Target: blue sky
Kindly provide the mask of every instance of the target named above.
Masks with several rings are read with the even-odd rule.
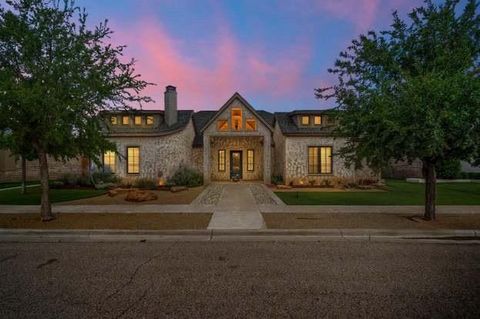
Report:
[[[327,69],[332,66],[339,52],[345,48],[351,40],[370,29],[381,30],[389,26],[392,11],[397,9],[403,16],[414,7],[421,5],[422,0],[317,0],[273,1],[269,0],[225,1],[149,0],[77,0],[77,4],[87,9],[92,25],[108,17],[111,26],[115,33],[112,40],[115,44],[127,44],[127,56],[138,60],[137,69],[145,80],[158,84],[145,92],[157,101],[145,108],[162,108],[164,87],[170,84],[177,87],[180,109],[217,109],[236,91],[242,94],[254,107],[271,111],[282,111],[294,109],[315,109],[333,106],[333,101],[319,101],[314,96],[314,88],[333,83],[334,79],[328,74]]]

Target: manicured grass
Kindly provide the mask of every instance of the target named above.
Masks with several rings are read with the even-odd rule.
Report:
[[[26,189],[28,194],[22,195],[20,189],[6,190],[0,191],[0,205],[36,205],[40,204],[40,200],[41,194],[40,187],[34,187]],[[87,198],[101,195],[105,193],[105,190],[85,189],[50,189],[50,198],[52,203],[76,200],[77,199]]]
[[[276,192],[276,195],[282,199],[287,205],[424,205],[424,184],[419,184],[409,183],[399,180],[387,180],[388,191],[384,192],[302,192],[300,189],[299,192]],[[437,205],[480,205],[480,183],[447,183],[443,184],[438,184]]]

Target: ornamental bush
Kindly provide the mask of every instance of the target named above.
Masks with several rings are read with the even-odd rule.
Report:
[[[195,187],[203,185],[203,175],[198,171],[194,169],[183,166],[180,166],[174,174],[168,179],[167,184],[174,186],[180,186]]]

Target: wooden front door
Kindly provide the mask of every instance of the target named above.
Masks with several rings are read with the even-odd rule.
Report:
[[[242,179],[242,151],[230,151],[230,178],[233,179],[238,179],[238,180]]]

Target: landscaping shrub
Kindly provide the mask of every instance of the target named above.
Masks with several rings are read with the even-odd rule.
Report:
[[[64,186],[75,186],[77,185],[78,177],[72,174],[67,174],[69,173],[65,174],[60,178],[60,180]]]
[[[139,178],[134,181],[133,186],[137,188],[144,189],[151,189],[149,190],[157,189],[157,182],[155,179],[147,178]]]
[[[121,183],[121,178],[120,178],[112,172],[102,171],[97,171],[92,174],[92,177],[95,184],[105,183],[110,183],[117,184]]]
[[[446,179],[453,179],[460,178],[461,176],[461,164],[459,160],[444,160],[439,162],[436,166],[437,174],[437,178]]]
[[[181,186],[194,187],[199,186],[203,184],[203,175],[196,170],[183,166],[182,166],[167,180],[167,185],[177,186]]]
[[[273,175],[272,178],[272,184],[276,185],[280,185],[284,184],[283,176],[281,175]]]

